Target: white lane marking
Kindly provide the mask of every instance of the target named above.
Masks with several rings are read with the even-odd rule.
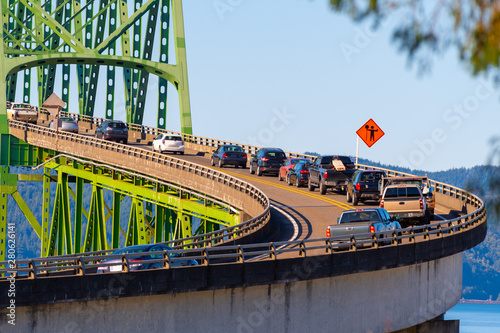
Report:
[[[287,241],[289,242],[295,240],[298,236],[299,231],[299,227],[297,221],[289,214],[280,208],[277,207],[273,205],[269,205],[274,209],[275,209],[286,217],[292,224],[294,228],[294,233],[292,237]],[[264,258],[268,255],[259,255],[259,256],[252,258],[248,259],[248,261],[252,261],[257,260],[263,258]],[[275,250],[279,250],[288,245],[284,244],[279,247]]]
[[[271,207],[275,209],[282,214],[287,218],[288,218],[294,227],[294,233],[292,237],[288,240],[289,242],[294,240],[298,237],[299,229],[298,225],[296,221],[293,217],[283,210],[273,205],[270,205]]]

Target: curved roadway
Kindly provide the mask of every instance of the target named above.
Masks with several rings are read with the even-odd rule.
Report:
[[[335,223],[342,210],[367,207],[378,207],[378,201],[369,201],[353,206],[347,203],[345,195],[338,192],[330,191],[325,195],[321,195],[317,189],[311,192],[305,187],[298,188],[288,184],[284,181],[279,181],[278,177],[269,175],[258,176],[250,174],[249,169],[242,169],[231,166],[220,168],[210,166],[210,154],[201,157],[199,152],[186,150],[185,155],[170,155],[177,158],[202,165],[208,166],[244,180],[257,187],[267,194],[273,207],[273,219],[277,217],[280,223],[279,234],[272,235],[271,238],[262,241],[287,241],[292,239],[313,239],[326,237],[326,227]],[[449,214],[451,210],[437,204],[436,213],[436,219],[449,219],[455,217]],[[135,146],[141,146],[145,149],[152,150],[151,146],[147,146],[139,144],[131,144]],[[280,213],[285,212],[294,222]]]

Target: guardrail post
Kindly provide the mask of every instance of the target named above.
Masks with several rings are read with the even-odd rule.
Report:
[[[126,273],[130,271],[129,267],[129,263],[128,259],[124,254],[122,257],[122,272],[125,272]]]
[[[28,278],[31,279],[35,279],[37,278],[36,265],[37,264],[34,264],[32,260],[30,260],[28,266],[30,270],[29,271]]]
[[[163,267],[165,269],[169,269],[170,267],[170,257],[167,250],[163,254],[163,260],[164,258]]]
[[[299,257],[306,257],[306,249],[305,245],[303,241],[301,241],[299,245],[300,250],[299,251]]]
[[[238,256],[237,257],[237,263],[243,263],[245,259],[244,257],[244,253],[241,247],[242,246],[238,246],[237,251]]]
[[[85,274],[85,264],[84,260],[80,257],[79,258],[75,260],[75,264],[79,266],[80,267],[76,268],[76,275],[79,276],[84,276]]]
[[[331,243],[330,239],[326,239],[325,244],[326,245],[325,249],[325,253],[327,254],[331,254],[333,253],[332,242]]]
[[[269,254],[269,259],[275,260],[276,258],[276,250],[274,244],[275,243],[270,243],[269,248],[270,253]]]
[[[202,252],[203,258],[201,260],[201,265],[205,266],[209,265],[209,255],[207,249],[204,249]]]

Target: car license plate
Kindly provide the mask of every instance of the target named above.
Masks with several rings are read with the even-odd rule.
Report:
[[[111,272],[115,272],[122,271],[122,266],[120,265],[112,265],[114,266],[110,266],[109,269]]]

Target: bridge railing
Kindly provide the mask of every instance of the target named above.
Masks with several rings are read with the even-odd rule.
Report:
[[[283,258],[285,253],[296,251],[299,256],[322,253],[335,253],[340,247],[348,247],[349,251],[362,251],[364,247],[372,248],[392,246],[400,246],[403,241],[410,243],[424,241],[429,241],[434,238],[445,238],[451,235],[467,231],[486,222],[486,213],[483,201],[473,194],[459,188],[443,183],[431,180],[431,186],[436,192],[453,199],[463,204],[467,204],[473,207],[468,214],[452,219],[427,225],[402,229],[390,235],[384,235],[383,241],[374,236],[360,235],[353,235],[350,241],[339,245],[335,238],[262,244],[242,245],[235,247],[203,248],[208,242],[196,236],[181,240],[170,242],[171,246],[178,248],[189,242],[193,249],[185,251],[186,255],[192,255],[204,264],[210,264],[223,259],[232,258],[238,262],[245,262],[261,255],[269,259],[276,259]],[[164,159],[166,163],[174,163],[169,160],[175,160],[183,169],[186,162],[186,168],[193,168],[193,172],[201,172],[208,175],[219,175],[221,179],[226,179],[227,175],[212,169],[200,166],[193,167],[191,163],[137,148],[129,147],[100,140],[88,138],[90,144],[94,144],[112,147],[111,149],[126,149],[126,153],[153,159]],[[186,135],[191,141],[207,146],[215,147],[220,144],[233,143],[231,142]],[[90,253],[77,257],[81,266],[87,262],[95,262],[95,256],[102,256],[108,253]],[[15,266],[23,271],[24,275],[29,276],[30,269],[35,271],[37,270],[29,267],[30,261],[18,261]],[[393,176],[413,176],[409,174],[360,164],[359,168],[384,170]],[[252,231],[252,225],[232,227],[231,235],[237,235],[245,228]],[[49,261],[53,263],[64,262],[62,257],[55,257],[51,258],[42,258],[40,262],[45,263]],[[82,136],[77,136],[67,133],[60,133],[59,136],[68,136],[67,140],[82,140]],[[141,130],[153,134],[164,131],[146,127],[140,126]],[[227,239],[231,236],[213,233],[212,239]],[[255,151],[260,147],[244,145],[248,152]],[[289,153],[290,156],[309,157],[313,156],[303,154]],[[32,127],[23,123],[17,125],[10,121],[11,126]],[[36,126],[35,131],[42,131],[47,129]],[[268,217],[270,212],[266,210],[264,214]],[[136,131],[140,127],[131,126]],[[198,256],[192,251],[199,251]],[[30,275],[37,276],[36,272]],[[4,269],[7,274],[9,269]],[[236,179],[230,182],[240,181]],[[81,273],[85,274],[84,268]],[[56,135],[49,133],[45,135]]]
[[[259,229],[269,221],[270,215],[270,204],[267,195],[253,185],[240,179],[214,169],[166,155],[139,148],[95,138],[66,132],[60,132],[41,126],[33,125],[9,119],[9,127],[13,130],[37,134],[46,138],[57,138],[59,144],[57,149],[61,151],[68,150],[66,154],[73,156],[74,152],[66,148],[65,144],[74,143],[103,150],[107,152],[115,152],[124,156],[136,158],[199,176],[222,185],[227,188],[242,193],[247,199],[257,203],[261,208],[261,212],[252,218],[237,225],[224,228],[208,233],[172,241],[172,245],[178,247],[190,245],[190,247],[215,245],[233,241],[237,239],[248,235]],[[208,195],[167,181],[170,186],[186,193],[195,193],[199,197],[204,197]],[[231,206],[210,196],[210,200],[231,208]],[[145,178],[151,178],[153,175],[140,175]],[[162,178],[155,175],[158,179]]]
[[[289,253],[293,253],[297,257],[310,257],[327,254],[335,255],[339,253],[365,251],[382,248],[403,246],[409,244],[423,243],[438,239],[442,239],[466,232],[486,222],[486,212],[483,202],[477,197],[473,195],[469,197],[480,208],[469,214],[445,221],[375,234],[362,234],[352,235],[348,241],[342,236],[327,238],[277,242],[214,247],[201,247],[159,252],[161,258],[148,260],[148,263],[158,263],[164,269],[175,268],[170,265],[171,261],[190,259],[196,260],[202,265],[214,265],[224,263],[243,263],[258,260],[276,260],[289,257]],[[7,268],[0,269],[0,274],[7,276],[14,276],[18,279],[32,279],[62,275],[78,275],[93,274],[102,263],[109,259],[122,258],[121,263],[112,263],[116,266],[121,264],[121,272],[129,271],[129,258],[135,254],[119,255],[110,255],[111,250],[72,255],[44,258],[16,260],[13,265],[7,261],[0,263]],[[180,259],[172,259],[171,253],[181,253]],[[164,244],[175,245],[175,240]],[[199,246],[204,243],[194,243]]]
[[[205,137],[189,134],[147,126],[134,124],[128,124],[129,131],[147,134],[154,136],[156,136],[162,133],[167,133],[182,136],[185,141],[198,145],[207,147],[211,147],[214,149],[221,145],[229,144],[240,145],[248,154],[254,154],[262,147],[258,146],[217,139]],[[67,116],[79,121],[87,122],[96,126],[99,126],[106,119],[65,112],[61,112],[61,115]],[[313,159],[316,156],[292,152],[286,152],[287,155],[291,157],[296,157]]]

